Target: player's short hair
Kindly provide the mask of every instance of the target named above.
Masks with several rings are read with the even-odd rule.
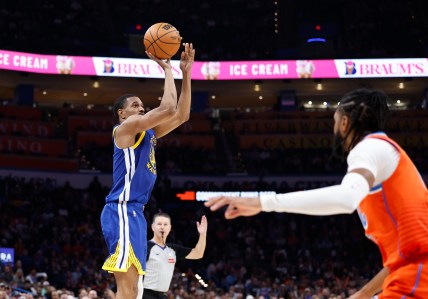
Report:
[[[124,106],[128,98],[132,97],[136,97],[136,95],[132,94],[125,94],[121,96],[114,102],[112,110],[113,110],[113,116],[116,122],[118,123],[120,122],[118,112],[118,110],[124,108]]]
[[[171,223],[171,219],[170,215],[164,212],[159,212],[153,215],[152,223],[154,223],[157,217],[164,217],[169,219]]]

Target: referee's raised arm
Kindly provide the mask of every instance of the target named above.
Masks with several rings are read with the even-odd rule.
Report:
[[[206,242],[207,228],[208,224],[207,219],[205,215],[203,215],[201,219],[201,222],[197,222],[197,229],[199,233],[199,238],[197,243],[190,253],[186,256],[186,259],[200,259],[203,257],[206,246]]]

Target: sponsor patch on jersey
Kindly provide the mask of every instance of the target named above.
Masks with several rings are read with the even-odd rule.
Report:
[[[169,263],[175,263],[175,259],[173,255],[174,254],[169,253],[168,262]]]

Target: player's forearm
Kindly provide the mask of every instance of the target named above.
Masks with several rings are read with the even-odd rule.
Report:
[[[196,250],[199,255],[200,259],[201,258],[203,257],[206,246],[206,234],[200,234],[198,242],[195,247]]]
[[[203,257],[206,246],[206,233],[204,233],[199,235],[199,238],[197,243],[192,251],[192,258],[195,259],[200,259]]]
[[[178,100],[177,112],[182,122],[184,122],[188,120],[190,116],[191,98],[191,79],[190,74],[188,74],[184,72],[183,75],[182,86],[179,101]]]
[[[379,271],[377,275],[374,277],[365,285],[363,287],[359,292],[366,295],[371,297],[378,293],[378,292],[382,290],[382,286],[384,281],[389,274],[389,272],[388,268],[384,267],[381,271]]]
[[[176,109],[177,103],[177,93],[173,75],[171,69],[166,69],[165,72],[164,91],[161,102],[159,107],[162,109]]]
[[[270,212],[272,211],[304,214],[311,215],[322,215],[349,214],[355,211],[361,201],[369,193],[369,186],[364,177],[356,173],[349,173],[344,178],[340,185],[305,191],[286,193],[287,194],[262,195],[260,199],[262,211]]]

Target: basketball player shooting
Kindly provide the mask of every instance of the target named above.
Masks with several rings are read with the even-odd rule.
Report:
[[[159,106],[146,113],[143,103],[138,96],[129,94],[121,96],[114,104],[113,111],[117,125],[114,126],[112,136],[114,149],[113,162],[113,186],[106,198],[106,203],[101,215],[101,224],[104,237],[108,248],[109,254],[102,268],[107,271],[113,272],[117,286],[116,299],[123,299],[142,298],[143,292],[143,277],[146,265],[147,237],[147,224],[143,214],[144,206],[149,200],[157,176],[155,156],[156,140],[164,136],[189,119],[191,100],[191,74],[195,51],[192,44],[186,43],[181,54],[180,66],[183,76],[181,93],[178,101],[170,60],[161,60],[147,52],[148,56],[159,64],[165,72],[164,94]]]

